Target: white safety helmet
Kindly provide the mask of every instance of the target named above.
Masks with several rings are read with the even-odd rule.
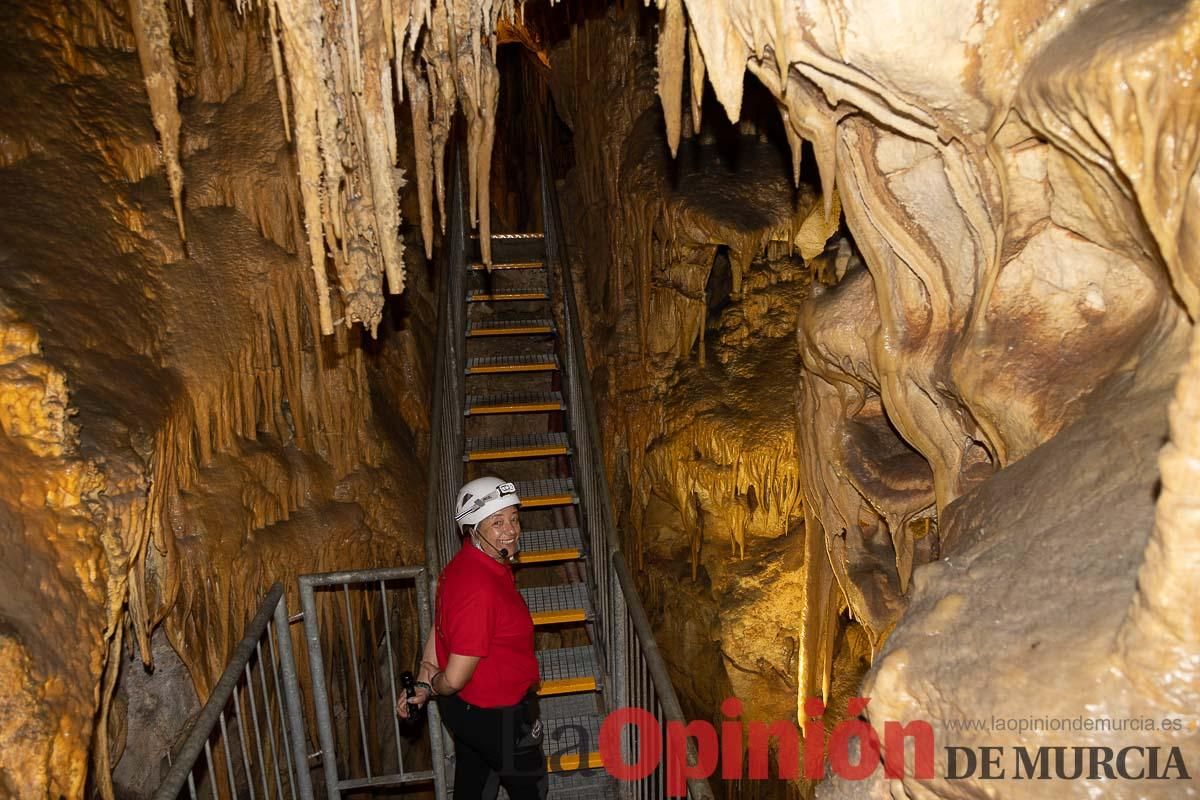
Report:
[[[461,488],[458,494],[455,506],[455,521],[460,527],[477,525],[491,515],[502,509],[521,504],[514,484],[495,477],[489,476],[470,481]]]

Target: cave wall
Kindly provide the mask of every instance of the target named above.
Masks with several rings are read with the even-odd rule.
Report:
[[[148,681],[168,695],[206,697],[267,586],[305,572],[421,561],[424,471],[415,453],[423,448],[432,316],[426,266],[412,253],[411,303],[385,315],[377,343],[345,325],[322,337],[318,290],[308,264],[296,159],[286,137],[263,20],[223,4],[198,4],[190,19],[181,6],[170,8],[180,110],[179,155],[187,176],[180,207],[187,238],[183,241],[129,10],[122,4],[6,4],[3,14],[4,101],[0,203],[5,262],[0,278],[2,331],[0,539],[11,554],[0,611],[0,795],[81,797],[87,786],[110,792],[106,777],[120,756],[117,792],[138,797],[130,780],[155,774],[188,718],[126,742],[125,732],[147,720],[139,705]],[[161,672],[148,672],[165,646],[171,654]]]
[[[594,381],[608,391],[609,462],[639,550],[663,560],[690,556],[710,570],[705,535],[714,527],[694,500],[698,483],[665,477],[653,454],[671,446],[672,426],[706,404],[677,366],[691,354],[711,257],[680,255],[684,248],[721,242],[733,250],[742,231],[729,213],[701,233],[657,213],[677,195],[702,132],[704,78],[731,120],[746,125],[747,75],[773,95],[799,173],[809,144],[818,168],[826,225],[838,206],[863,262],[810,285],[789,304],[798,359],[776,386],[795,381],[795,440],[770,445],[774,469],[794,468],[803,520],[795,603],[777,619],[796,633],[795,694],[787,703],[775,689],[774,709],[799,716],[803,696],[829,696],[844,609],[865,634],[866,655],[876,662],[865,690],[891,696],[867,713],[873,721],[934,717],[1007,697],[1029,708],[1081,709],[1102,695],[1115,716],[1142,703],[1156,713],[1182,715],[1196,696],[1195,606],[1173,589],[1195,579],[1194,535],[1179,527],[1182,498],[1152,502],[1167,405],[1197,311],[1192,262],[1180,256],[1195,240],[1196,159],[1195,3],[943,3],[935,14],[919,4],[665,1],[653,41],[661,115],[655,144],[676,158],[671,180],[656,186],[643,179],[645,140],[632,125],[621,143],[577,152],[576,207],[635,208],[610,230],[606,249],[581,217],[578,253],[591,301]],[[999,669],[988,655],[1019,641],[1018,628],[1039,643],[1038,667]],[[747,516],[748,481],[723,486],[725,531]],[[597,88],[597,98],[633,98],[650,118],[637,77]],[[983,634],[975,630],[1000,607],[1004,597],[1023,598],[1010,621]],[[958,796],[950,787],[909,781],[889,788],[913,796]],[[758,442],[773,413],[763,407],[736,425]],[[992,564],[993,579],[966,582],[954,562]],[[722,382],[722,402],[779,362]],[[771,262],[771,236],[749,240],[747,261]],[[788,207],[758,190],[743,203],[786,214]],[[809,272],[826,271],[819,245],[803,257]],[[1073,675],[1047,675],[1054,658],[1081,666]],[[687,449],[665,460],[677,472],[689,471]],[[749,548],[723,557],[771,558],[771,549]],[[1103,448],[1122,450],[1120,469],[1104,466]],[[591,178],[593,174],[623,178],[616,193]],[[569,65],[579,43],[551,54]],[[1032,543],[1062,552],[1038,561]],[[1184,411],[1174,436],[1189,442]],[[696,448],[690,460],[723,463]],[[1134,653],[1130,636],[1155,655]],[[737,419],[735,398],[721,415]],[[738,449],[736,433],[718,439]],[[964,642],[960,660],[948,647]]]

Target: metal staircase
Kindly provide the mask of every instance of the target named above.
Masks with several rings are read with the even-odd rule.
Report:
[[[520,496],[523,533],[515,567],[518,585],[534,620],[540,672],[539,704],[553,798],[665,797],[662,768],[637,783],[618,783],[603,769],[598,737],[605,713],[628,705],[643,708],[663,722],[684,719],[613,531],[599,435],[579,330],[574,289],[565,258],[556,198],[545,149],[541,149],[543,231],[492,235],[492,264],[483,263],[477,237],[466,229],[461,174],[454,170],[445,266],[439,291],[439,316],[426,539],[428,574],[437,575],[462,544],[452,519],[455,494],[464,481],[490,474],[515,482]],[[636,761],[637,733],[627,729],[621,738],[625,762]],[[689,780],[689,797],[702,799],[713,797],[706,780]],[[449,781],[454,770],[448,765],[434,770]],[[452,758],[451,738],[444,736],[444,751]]]
[[[603,697],[604,677],[595,634],[595,611],[586,578],[590,551],[573,484],[572,449],[566,417],[572,412],[563,396],[560,352],[543,234],[532,233],[495,239],[491,269],[472,257],[465,278],[469,287],[462,293],[466,368],[463,392],[465,480],[485,474],[497,474],[521,483],[523,533],[517,568],[518,582],[535,624],[541,680],[538,695],[555,795],[585,798],[616,798],[616,785],[601,769],[599,731],[606,705]],[[484,362],[493,364],[554,365],[548,369],[472,372],[470,365]]]

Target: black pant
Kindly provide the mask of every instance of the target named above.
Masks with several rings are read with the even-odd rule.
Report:
[[[545,800],[548,787],[545,758],[542,749],[542,726],[536,723],[536,701],[532,697],[515,706],[496,708],[483,708],[471,705],[455,695],[439,697],[439,706],[442,720],[453,736],[456,752],[454,797],[458,800],[488,800],[495,797],[500,783],[505,787],[511,800]]]

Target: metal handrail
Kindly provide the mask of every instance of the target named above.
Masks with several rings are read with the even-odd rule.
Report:
[[[449,223],[446,230],[447,256],[439,282],[438,306],[439,310],[432,405],[430,418],[431,436],[425,534],[426,564],[429,596],[435,599],[437,577],[454,554],[459,540],[454,518],[453,499],[463,478],[463,466],[466,347],[464,305],[468,232],[463,197],[462,160],[460,153],[454,150],[450,172]],[[447,763],[454,751],[453,741],[443,728],[434,706],[430,714],[430,736],[436,776],[435,785],[438,800],[445,800],[448,786]],[[429,631],[423,629],[421,641],[425,641]]]
[[[455,552],[458,538],[453,523],[452,498],[462,480],[463,414],[465,375],[465,329],[462,305],[465,278],[467,229],[462,200],[461,158],[455,157],[451,169],[450,219],[448,229],[448,257],[439,284],[439,315],[432,396],[430,461],[425,529],[426,561],[431,575],[436,577]]]
[[[255,687],[251,678],[250,663],[258,655],[259,677],[265,703],[268,684],[263,674],[262,653],[264,636],[272,656],[272,667],[277,699],[280,703],[280,740],[283,745],[282,751],[292,762],[284,764],[293,798],[313,798],[298,682],[295,668],[286,604],[281,583],[275,583],[268,592],[207,700],[167,775],[154,795],[155,800],[175,800],[187,783],[192,797],[196,796],[194,771],[203,753],[210,780],[216,780],[210,742],[219,727],[225,748],[227,780],[233,780],[233,771],[225,709],[233,697],[237,708],[237,721],[246,779],[251,780],[247,740],[240,702],[233,696],[243,678],[247,680],[258,758],[261,779],[267,781],[267,767],[261,749],[261,728],[254,700]],[[282,798],[281,774],[278,759],[281,751],[275,740],[270,707],[264,709],[271,732],[271,751],[275,757],[275,783]],[[275,637],[268,631],[273,622]],[[217,787],[212,788],[215,797]]]

